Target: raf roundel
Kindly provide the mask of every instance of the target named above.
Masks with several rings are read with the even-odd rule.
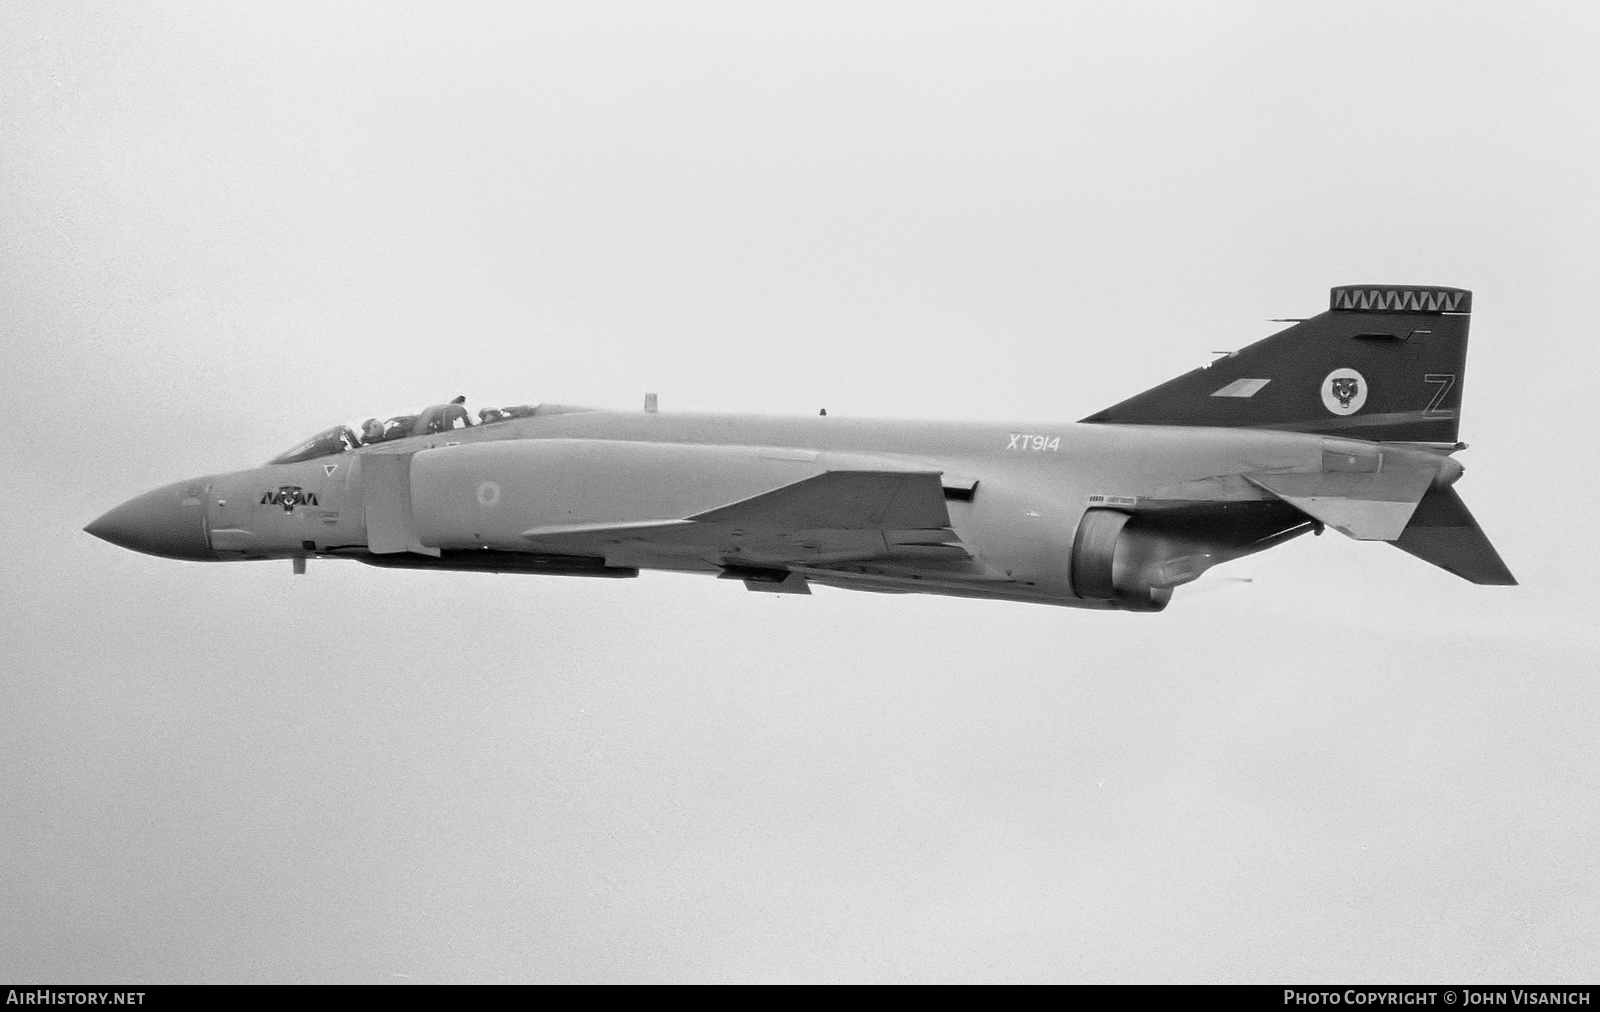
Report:
[[[1362,374],[1352,368],[1340,368],[1331,372],[1323,379],[1321,387],[1321,399],[1328,411],[1335,415],[1344,416],[1354,414],[1362,408],[1368,396],[1368,385]]]

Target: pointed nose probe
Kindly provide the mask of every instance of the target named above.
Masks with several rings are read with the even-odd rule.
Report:
[[[204,500],[193,480],[158,488],[125,502],[87,525],[84,531],[120,547],[150,555],[181,560],[209,561],[217,558],[210,547],[206,526]]]

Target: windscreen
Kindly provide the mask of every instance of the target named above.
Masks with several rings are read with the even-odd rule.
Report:
[[[293,463],[325,456],[346,452],[361,444],[355,433],[348,426],[339,425],[320,432],[269,461],[269,465]]]

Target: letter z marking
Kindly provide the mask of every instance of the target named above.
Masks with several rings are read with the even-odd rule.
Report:
[[[1455,417],[1455,412],[1451,409],[1440,409],[1439,406],[1453,388],[1457,377],[1453,374],[1427,374],[1423,377],[1425,382],[1437,387],[1430,402],[1423,412],[1425,417],[1446,419]]]

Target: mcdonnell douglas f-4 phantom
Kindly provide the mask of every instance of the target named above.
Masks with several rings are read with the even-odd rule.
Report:
[[[330,428],[261,467],[178,482],[135,497],[87,526],[87,532],[128,549],[183,560],[291,559],[301,573],[307,558],[347,558],[382,567],[632,578],[643,568],[703,573],[742,581],[750,591],[809,594],[809,584],[892,593],[926,593],[1134,611],[1160,611],[1176,588],[1218,565],[1329,527],[1357,540],[1386,542],[1474,583],[1510,585],[1514,579],[1452,486],[1463,472],[1456,453],[1472,294],[1453,288],[1361,285],[1333,288],[1329,310],[1077,422],[1017,425],[662,413],[601,411],[553,405],[486,411],[475,426],[457,402],[363,428]]]

